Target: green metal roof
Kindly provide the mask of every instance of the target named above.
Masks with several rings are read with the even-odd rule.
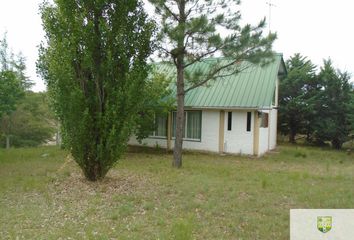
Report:
[[[246,67],[247,68],[239,73],[209,81],[209,83],[205,86],[201,86],[188,92],[185,97],[185,108],[216,108],[218,109],[227,108],[261,109],[269,108],[272,106],[278,74],[286,74],[285,66],[281,54],[274,55],[274,61],[264,66],[257,65],[246,62],[238,63],[237,66],[242,68]],[[216,61],[227,61],[227,59],[215,58],[211,58],[202,62],[196,63],[186,69],[191,73],[198,71],[206,72]],[[157,65],[158,71],[174,78],[176,77],[176,70],[174,65],[165,63]],[[172,84],[173,95],[175,95],[176,89],[175,84]]]

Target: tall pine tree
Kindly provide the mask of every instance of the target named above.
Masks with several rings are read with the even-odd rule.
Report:
[[[248,24],[242,27],[240,24],[241,15],[238,9],[240,0],[148,0],[155,8],[155,12],[157,16],[159,31],[157,35],[159,54],[164,58],[170,58],[175,66],[177,74],[176,84],[177,88],[176,96],[177,102],[176,125],[176,134],[175,138],[173,166],[179,168],[182,166],[182,151],[184,124],[184,98],[187,92],[193,89],[203,85],[210,81],[220,78],[226,71],[230,74],[236,74],[241,70],[236,67],[236,63],[240,61],[248,61],[254,63],[261,63],[272,56],[271,46],[276,37],[273,33],[263,38],[263,30],[265,26],[265,20],[260,21],[258,25],[252,26]],[[196,63],[201,62],[214,55],[227,57],[229,61],[217,61],[211,64],[207,71],[198,71],[193,74],[189,74],[189,70]]]
[[[318,97],[318,109],[316,121],[314,122],[315,130],[315,136],[318,142],[331,141],[332,145],[335,149],[340,149],[343,143],[348,140],[348,136],[351,130],[350,116],[352,108],[350,90],[351,92],[351,86],[349,82],[350,76],[347,72],[342,72],[334,68],[331,60],[329,59],[324,61],[323,65],[318,76],[322,85],[321,91]]]
[[[279,112],[279,128],[282,134],[288,135],[290,143],[295,143],[295,136],[300,133],[310,136],[311,132],[311,126],[310,122],[313,117],[314,109],[314,99],[318,92],[320,87],[317,81],[315,70],[316,70],[316,66],[309,60],[305,57],[299,54],[296,54],[286,61],[288,72],[287,77],[280,81],[280,88],[279,103],[280,107]]]

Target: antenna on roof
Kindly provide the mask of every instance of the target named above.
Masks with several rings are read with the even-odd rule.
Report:
[[[272,0],[270,0],[267,2],[266,3],[269,7],[269,14],[268,21],[269,29],[269,33],[271,33],[271,13],[272,7],[276,7],[276,5],[272,3]]]

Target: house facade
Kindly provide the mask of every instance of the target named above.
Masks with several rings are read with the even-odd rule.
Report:
[[[275,56],[274,61],[264,66],[254,65],[247,63],[240,63],[249,65],[241,72],[212,82],[207,86],[202,86],[192,90],[185,95],[185,121],[183,149],[225,153],[251,155],[259,156],[276,147],[277,135],[278,95],[279,77],[286,73],[285,65],[281,54]],[[173,111],[166,116],[156,116],[156,130],[147,138],[142,141],[143,145],[154,147],[155,146],[170,149],[174,148],[175,124],[176,113]],[[133,136],[128,143],[132,145],[141,145]],[[172,75],[173,75],[172,68],[160,69]]]

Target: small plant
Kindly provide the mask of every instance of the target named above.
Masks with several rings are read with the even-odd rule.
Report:
[[[125,204],[121,206],[120,205],[119,212],[120,217],[126,217],[132,214],[133,214],[134,210],[134,205],[130,203],[127,203]]]
[[[153,210],[154,208],[154,204],[151,202],[146,202],[146,204],[145,202],[143,206],[144,210],[149,211]]]
[[[111,220],[117,221],[119,218],[119,217],[117,213],[114,213],[113,215],[112,213]]]
[[[192,239],[193,224],[191,221],[191,220],[180,219],[175,222],[172,227],[172,231],[173,239],[178,240],[185,240]]]
[[[307,156],[307,154],[303,152],[299,151],[297,152],[293,155],[297,158],[301,158],[299,157],[306,158]]]

